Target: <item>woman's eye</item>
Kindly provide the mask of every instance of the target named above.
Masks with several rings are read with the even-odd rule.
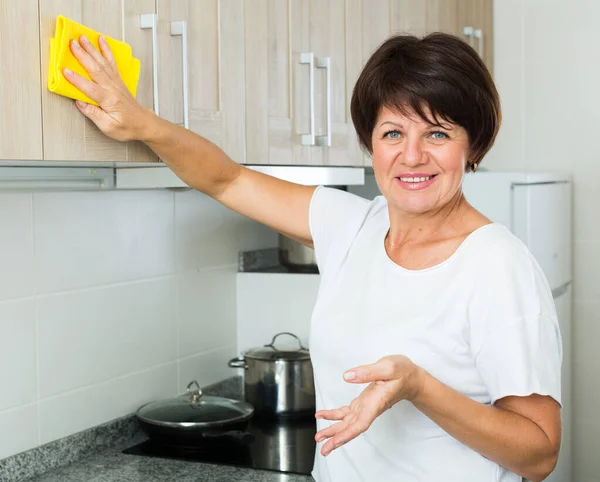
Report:
[[[431,133],[431,135],[432,137],[437,140],[447,139],[448,137],[449,136],[445,133],[441,131],[435,131]]]
[[[384,138],[386,137],[392,139],[398,139],[400,136],[400,132],[395,130],[391,130],[393,131],[389,131],[384,134]]]

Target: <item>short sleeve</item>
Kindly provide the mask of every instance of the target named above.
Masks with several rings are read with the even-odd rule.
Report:
[[[515,238],[501,241],[486,255],[486,259],[481,262],[470,308],[470,344],[477,369],[490,394],[492,404],[505,396],[527,396],[532,394],[549,395],[561,404],[561,381],[562,341],[552,294],[542,270],[525,245]]]
[[[367,216],[371,202],[359,196],[337,189],[320,186],[315,191],[311,200],[309,212],[309,226],[314,247],[318,266],[322,275],[335,260],[339,260],[347,251]]]

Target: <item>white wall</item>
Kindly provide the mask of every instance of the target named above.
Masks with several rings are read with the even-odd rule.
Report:
[[[504,122],[496,145],[483,165],[493,168],[546,169],[570,170],[574,181],[574,309],[573,332],[574,400],[574,443],[573,448],[574,482],[600,482],[600,350],[600,214],[600,13],[600,2],[596,0],[496,0],[494,13],[495,75],[503,106]]]
[[[231,212],[197,192],[133,191],[123,192],[0,194],[0,459],[134,411],[142,402],[182,392],[188,382],[195,378],[202,386],[233,375],[225,362],[236,354],[236,276],[238,251],[276,246],[275,233]]]

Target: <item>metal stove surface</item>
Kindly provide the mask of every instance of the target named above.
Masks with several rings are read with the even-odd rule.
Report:
[[[247,431],[254,435],[254,440],[246,445],[234,443],[222,443],[208,444],[200,448],[183,448],[161,445],[150,440],[126,449],[122,453],[140,456],[157,457],[258,469],[305,475],[310,475],[313,467],[316,444],[314,438],[316,431],[316,422],[314,418],[266,420],[254,417],[249,423]]]

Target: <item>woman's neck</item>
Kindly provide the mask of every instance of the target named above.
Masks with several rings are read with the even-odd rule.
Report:
[[[422,242],[430,242],[435,239],[445,239],[455,237],[472,231],[486,222],[484,217],[468,204],[462,193],[460,191],[454,199],[439,209],[425,213],[408,213],[389,206],[390,229],[386,239],[386,245],[391,248],[402,245],[411,244],[418,244]]]

